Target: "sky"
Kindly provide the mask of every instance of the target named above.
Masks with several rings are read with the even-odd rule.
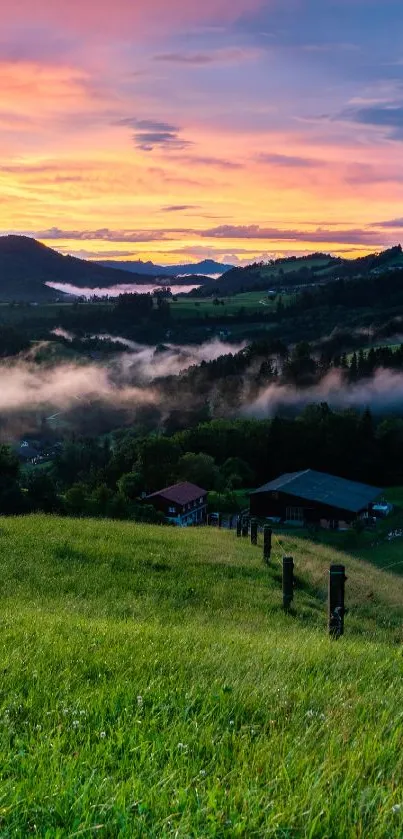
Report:
[[[354,257],[403,241],[403,2],[395,0],[149,0],[2,0],[2,24],[0,32],[0,233],[28,234],[61,251],[87,258],[142,259],[166,264],[210,258],[238,264],[292,254],[323,251]]]

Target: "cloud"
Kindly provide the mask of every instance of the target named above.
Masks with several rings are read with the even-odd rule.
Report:
[[[205,362],[213,361],[224,355],[231,353],[236,354],[246,347],[246,341],[238,344],[230,344],[224,343],[218,339],[214,339],[198,346],[166,344],[166,351],[160,352],[153,347],[140,345],[123,339],[123,343],[133,351],[124,358],[124,369],[137,384],[147,384],[168,376],[176,376],[193,366]],[[111,339],[110,335],[96,337]]]
[[[160,62],[178,64],[184,64],[200,66],[213,63],[214,59],[212,54],[194,53],[195,54],[177,53],[169,53],[165,54],[157,55],[154,58],[155,61]]]
[[[192,143],[180,137],[180,128],[167,122],[152,120],[132,118],[126,118],[118,121],[116,125],[125,126],[135,129],[133,136],[134,143],[136,147],[143,151],[152,151],[157,147],[161,148],[178,150],[186,148],[192,145]]]
[[[200,232],[201,236],[207,238],[230,239],[245,239],[260,240],[313,242],[324,243],[356,243],[376,245],[380,244],[379,235],[374,231],[362,229],[345,229],[341,230],[321,228],[312,231],[292,230],[287,230],[275,228],[263,228],[258,225],[223,225]]]
[[[182,205],[172,205],[166,206],[161,208],[161,212],[168,212],[170,213],[175,212],[179,212],[188,210],[197,209],[199,205],[188,205],[184,204]]]
[[[373,223],[373,227],[377,228],[386,229],[399,229],[403,228],[403,218],[394,218],[396,219],[389,220]]]
[[[254,60],[258,59],[262,54],[261,50],[255,48],[232,47],[213,50],[212,52],[198,53],[175,52],[156,55],[154,61],[172,64],[202,66],[217,64],[229,64],[234,63],[238,64],[245,61]]]
[[[380,103],[358,108],[350,108],[343,113],[342,117],[349,119],[357,123],[377,128],[386,129],[392,139],[403,139],[403,104],[399,103],[391,104],[384,104]]]
[[[373,185],[390,183],[393,184],[403,184],[403,173],[394,167],[387,169],[381,166],[376,167],[370,164],[358,163],[348,165],[344,179],[346,183],[353,185],[367,186],[369,187]]]
[[[71,247],[59,245],[57,248],[58,251],[64,254],[66,253],[81,259],[88,260],[94,260],[101,261],[107,259],[111,259],[123,257],[127,259],[134,259],[137,255],[136,253],[125,250],[89,250],[84,248],[72,249]]]
[[[278,154],[274,153],[261,153],[255,158],[258,163],[266,164],[279,167],[290,168],[310,168],[322,166],[324,162],[311,158],[307,158],[299,156]]]
[[[155,401],[155,395],[135,387],[128,386],[120,388],[115,384],[109,370],[95,364],[87,365],[63,364],[51,368],[38,366],[26,360],[19,360],[14,363],[0,365],[2,385],[0,393],[0,411],[4,413],[24,410],[33,410],[46,407],[66,410],[72,407],[76,401],[95,399],[114,404],[131,404],[133,408]]]
[[[264,389],[256,400],[251,404],[246,405],[243,410],[244,414],[261,418],[273,416],[285,407],[301,410],[307,405],[326,401],[332,408],[350,408],[363,409],[369,407],[372,411],[384,414],[393,411],[401,411],[403,407],[403,374],[388,370],[378,369],[372,378],[360,381],[356,384],[346,384],[338,371],[332,371],[318,384],[310,388],[298,389],[291,386],[273,384]]]
[[[49,229],[35,232],[23,232],[19,235],[27,235],[40,240],[56,240],[94,241],[125,242],[131,243],[146,242],[152,242],[166,239],[166,231],[160,230],[133,231],[123,230],[111,230],[108,228],[101,228],[97,230],[65,230],[54,227]]]
[[[57,65],[65,64],[67,59],[74,53],[78,46],[78,40],[56,31],[45,25],[39,26],[33,24],[28,26],[20,25],[18,29],[10,28],[5,38],[3,28],[3,36],[0,40],[0,63],[18,64],[23,63],[36,63],[40,64],[49,63]]]
[[[2,26],[6,23],[17,26],[23,21],[31,21],[34,13],[35,25],[56,25],[61,29],[111,37],[117,34],[122,34],[128,38],[133,32],[150,33],[168,29],[176,31],[179,26],[183,28],[191,24],[224,24],[236,20],[243,12],[251,12],[263,5],[264,0],[203,0],[203,4],[190,0],[124,0],[120,0],[115,7],[108,3],[95,0],[59,0],[20,0],[16,2],[5,0],[5,9],[2,5]]]
[[[225,170],[235,170],[243,168],[243,164],[237,161],[206,155],[182,155],[174,157],[178,162],[192,165],[209,167],[222,169]]]

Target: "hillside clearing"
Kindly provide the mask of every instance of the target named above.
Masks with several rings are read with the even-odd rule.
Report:
[[[403,829],[402,747],[402,654],[403,580],[331,549],[286,536],[282,546],[295,555],[298,577],[293,615],[281,612],[280,565],[263,566],[260,551],[229,533],[212,530],[178,530],[101,521],[71,520],[39,516],[21,519],[2,519],[0,532],[2,612],[0,626],[2,669],[0,708],[1,791],[0,830],[1,837],[98,835],[108,837],[324,837],[401,837]],[[336,644],[326,636],[326,591],[328,562],[345,560],[348,574],[346,636]]]

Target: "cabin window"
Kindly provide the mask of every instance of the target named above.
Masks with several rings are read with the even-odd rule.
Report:
[[[304,520],[304,512],[303,508],[299,507],[286,507],[286,521],[297,521],[299,522]]]
[[[168,510],[169,514],[170,513],[176,514],[176,507],[169,507]]]

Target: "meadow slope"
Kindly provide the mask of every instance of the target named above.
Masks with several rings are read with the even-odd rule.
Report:
[[[19,519],[2,519],[0,529],[1,643],[0,728],[0,837],[166,837],[261,837],[321,839],[401,837],[403,833],[403,663],[402,652],[403,580],[361,561],[293,536],[275,550],[295,554],[298,579],[293,614],[281,613],[280,567],[275,558],[270,568],[263,566],[260,551],[231,534],[208,529],[184,531],[132,524],[35,516]],[[333,643],[326,636],[326,592],[328,563],[344,558],[348,572],[346,636]]]

